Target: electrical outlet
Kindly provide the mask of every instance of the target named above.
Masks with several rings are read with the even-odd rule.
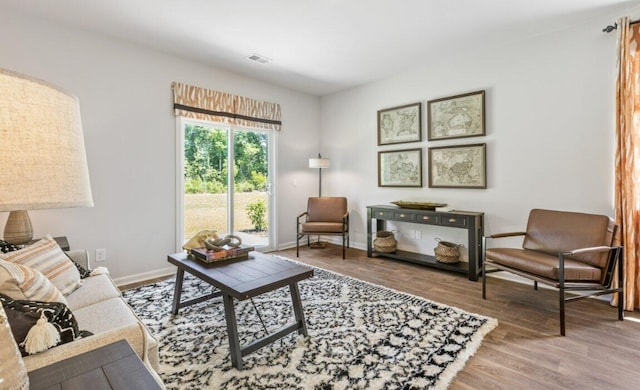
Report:
[[[101,249],[96,249],[95,254],[95,261],[98,262],[102,262],[106,260],[106,249],[104,248],[99,248]]]
[[[423,239],[422,238],[422,234],[421,230],[416,230],[415,233],[415,238],[419,240]]]

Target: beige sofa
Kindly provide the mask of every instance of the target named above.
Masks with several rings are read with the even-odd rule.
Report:
[[[158,382],[162,383],[155,371],[158,367],[159,358],[158,353],[158,342],[143,324],[124,300],[121,293],[107,273],[85,278],[82,286],[66,297],[68,304],[78,323],[79,329],[93,332],[91,336],[60,345],[43,352],[23,357],[28,372],[53,363],[123,339],[126,339],[148,368]],[[72,258],[84,267],[89,269],[87,252],[83,250],[67,252]]]

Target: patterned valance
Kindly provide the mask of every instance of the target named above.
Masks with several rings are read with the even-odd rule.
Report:
[[[279,104],[254,99],[188,85],[174,81],[172,85],[174,96],[174,107],[175,115],[190,118],[225,123],[239,126],[280,131],[281,127],[281,112]]]

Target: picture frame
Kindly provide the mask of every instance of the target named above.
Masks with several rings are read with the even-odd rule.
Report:
[[[401,106],[380,110],[377,112],[378,134],[378,145],[396,144],[422,141],[422,103],[418,102]]]
[[[428,184],[429,188],[470,188],[487,189],[486,164],[486,143],[480,144],[474,144],[434,147],[428,148],[428,161],[429,177]]]
[[[446,139],[472,137],[481,136],[485,136],[485,91],[482,90],[459,95],[431,100],[427,102],[428,141],[434,141]]]
[[[422,149],[420,148],[402,150],[382,151],[378,151],[378,187],[422,187]]]

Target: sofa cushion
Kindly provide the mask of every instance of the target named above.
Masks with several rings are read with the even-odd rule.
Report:
[[[95,334],[98,334],[116,328],[136,323],[138,319],[128,305],[120,298],[112,298],[73,310],[77,320],[81,327],[90,331]]]
[[[0,293],[0,301],[8,317],[11,329],[22,356],[29,355],[25,350],[24,342],[28,333],[40,318],[43,312],[49,322],[53,325],[59,334],[61,340],[56,345],[64,344],[75,340],[81,337],[89,336],[90,332],[80,331],[75,318],[72,312],[65,304],[58,302],[47,302],[24,300],[15,300],[5,295]]]
[[[76,267],[70,259],[64,253],[57,243],[51,236],[47,235],[42,239],[31,245],[19,250],[0,255],[0,258],[14,263],[18,263],[32,268],[44,274],[58,289],[65,296],[69,294],[81,285],[80,275]]]
[[[0,259],[0,292],[7,295],[13,299],[22,300],[30,300],[50,302],[59,302],[67,304],[67,301],[57,288],[40,272],[29,267],[19,264],[10,262]]]
[[[80,327],[88,330],[98,337],[103,337],[103,334],[117,334],[119,329],[129,333],[123,333],[119,339],[126,338],[138,355],[149,361],[154,368],[158,368],[158,342],[148,331],[133,311],[122,298],[112,298],[73,311]]]
[[[86,278],[85,278],[82,286],[66,297],[69,306],[73,311],[108,299],[119,297],[121,296],[121,292],[115,285],[108,274],[100,274]]]
[[[69,357],[77,355],[120,340],[125,339],[133,346],[132,340],[136,340],[141,340],[142,331],[139,324],[132,324],[126,327],[112,329],[104,333],[96,334],[90,337],[78,339],[73,342],[62,345],[34,355],[25,356],[24,360],[27,370],[30,371],[47,366],[65,359]],[[140,348],[134,348],[137,354],[142,357]],[[139,341],[136,343],[140,345]]]
[[[559,261],[558,257],[534,251],[511,248],[491,248],[486,250],[486,259],[487,263],[496,263],[508,267],[552,280],[557,280],[559,275]],[[590,281],[599,282],[602,272],[600,268],[584,263],[585,262],[565,258],[565,281]]]

